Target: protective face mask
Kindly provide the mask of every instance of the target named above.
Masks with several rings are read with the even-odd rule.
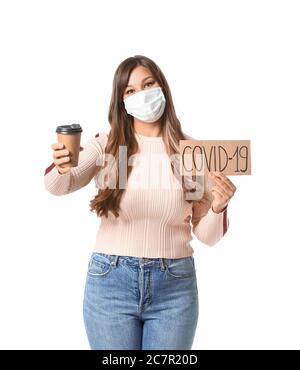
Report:
[[[158,120],[162,115],[164,111],[165,107],[166,100],[161,88],[162,87],[156,87],[148,89],[142,90],[128,97],[123,100],[127,113],[133,116],[142,121],[147,122],[154,122]]]

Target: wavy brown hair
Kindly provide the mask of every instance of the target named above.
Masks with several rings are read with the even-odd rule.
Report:
[[[127,145],[127,153],[128,159],[132,155],[138,152],[138,143],[135,137],[133,124],[134,118],[126,112],[123,100],[123,95],[127,86],[131,72],[138,66],[144,66],[151,72],[154,78],[162,89],[166,99],[166,103],[164,112],[160,119],[162,137],[165,144],[166,151],[169,156],[175,153],[179,153],[179,140],[183,140],[187,138],[182,131],[180,122],[176,115],[171,93],[168,83],[161,69],[148,57],[141,55],[136,55],[126,59],[120,63],[115,72],[113,80],[112,92],[109,110],[108,119],[111,127],[105,148],[105,152],[113,155],[116,160],[116,170],[119,166],[119,146]],[[107,187],[98,189],[98,194],[90,202],[90,211],[96,212],[98,217],[104,215],[108,218],[108,211],[110,211],[117,217],[119,216],[121,196],[126,189],[112,188]],[[127,178],[128,180],[133,167],[127,164]],[[194,191],[186,188],[184,182],[181,182],[184,193],[185,191]],[[174,170],[174,165],[171,160],[172,172],[178,176]],[[116,182],[118,185],[119,175],[117,169]]]

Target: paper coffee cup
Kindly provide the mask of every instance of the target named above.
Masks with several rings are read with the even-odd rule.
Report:
[[[77,167],[78,163],[80,148],[80,144],[82,128],[79,124],[73,124],[69,125],[65,125],[57,126],[56,130],[58,143],[64,143],[64,149],[68,149],[69,153],[70,161],[65,163],[60,164],[60,167],[64,168],[65,167]]]

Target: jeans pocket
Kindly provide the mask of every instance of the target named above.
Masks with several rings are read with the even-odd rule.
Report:
[[[166,272],[170,277],[179,278],[188,278],[195,277],[195,272],[196,272],[194,263],[193,256],[189,256],[187,257],[176,259],[170,259],[166,265]]]
[[[88,271],[87,273],[89,277],[96,278],[100,278],[108,275],[111,270],[112,272],[112,267],[111,262],[108,258],[96,252],[93,252],[88,265]]]

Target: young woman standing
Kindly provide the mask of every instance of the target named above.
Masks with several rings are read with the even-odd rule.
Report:
[[[99,192],[90,203],[90,209],[102,218],[88,265],[83,304],[83,316],[88,339],[91,349],[191,349],[198,321],[198,292],[193,250],[189,243],[192,239],[191,231],[200,241],[210,246],[215,245],[226,233],[229,223],[227,216],[227,206],[236,189],[232,182],[222,173],[216,172],[209,174],[214,183],[213,188],[206,188],[200,199],[190,200],[186,198],[187,190],[176,176],[169,157],[179,152],[179,140],[192,138],[183,133],[176,115],[169,86],[160,68],[150,59],[144,56],[138,55],[126,59],[119,65],[115,73],[108,118],[111,128],[109,133],[101,132],[84,144],[80,153],[78,166],[62,168],[61,164],[70,160],[68,151],[59,142],[52,145],[54,162],[45,170],[45,188],[54,195],[62,195],[78,190],[94,179]],[[109,155],[116,159],[115,163],[118,168],[116,177],[111,176],[112,169],[104,164]],[[134,158],[131,162],[122,161],[121,150],[126,146],[128,158]],[[122,175],[127,182],[125,188],[118,185]]]

